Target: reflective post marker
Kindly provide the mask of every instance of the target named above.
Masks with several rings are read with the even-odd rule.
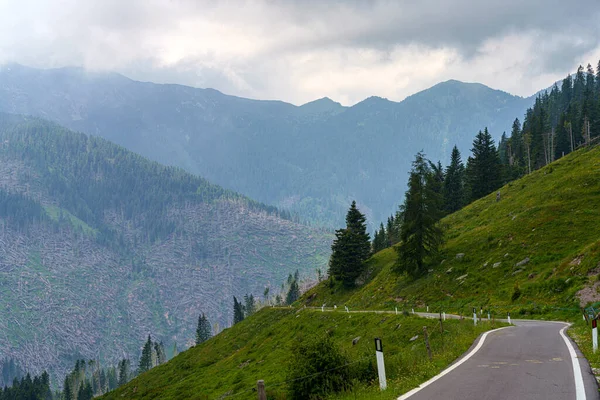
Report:
[[[398,312],[397,307],[395,307],[395,313],[397,316]]]
[[[592,321],[592,330],[593,348],[593,352],[596,353],[598,348],[598,338],[597,325],[597,321],[598,320],[594,319]]]
[[[507,314],[508,319],[508,323],[511,324],[511,319],[509,311]]]
[[[413,307],[412,312],[414,315],[415,313],[414,308]]]
[[[473,315],[474,325],[477,325],[477,319],[476,308],[473,308]]]
[[[446,314],[447,313],[443,312],[443,318],[444,322],[446,319]]]
[[[487,317],[488,321],[490,321],[491,320],[490,316],[490,312],[488,310]]]
[[[385,390],[387,386],[384,359],[382,347],[382,343],[380,338],[375,338],[376,354],[378,373],[379,381],[381,390]]]
[[[347,306],[345,306],[345,309],[348,314],[349,312],[349,310]]]
[[[427,312],[429,312],[429,306],[427,306],[426,309]]]
[[[322,310],[323,313],[324,311],[324,309],[325,305],[323,304],[321,308]]]

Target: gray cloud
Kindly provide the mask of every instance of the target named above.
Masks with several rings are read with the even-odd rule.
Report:
[[[597,0],[508,0],[498,1],[464,0],[347,1],[338,0],[224,1],[170,0],[64,0],[59,3],[37,0],[0,4],[0,62],[18,62],[39,67],[78,65],[93,69],[118,71],[140,79],[216,88],[227,93],[260,98],[279,98],[298,103],[326,95],[349,104],[373,94],[399,99],[444,79],[478,80],[491,86],[523,95],[535,92],[539,87],[565,75],[580,63],[596,62],[585,57],[600,57],[600,6]]]

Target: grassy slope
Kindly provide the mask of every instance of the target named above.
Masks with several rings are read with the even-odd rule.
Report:
[[[442,339],[438,321],[403,315],[366,313],[324,312],[312,309],[280,309],[266,308],[207,342],[182,353],[169,362],[142,375],[127,385],[103,397],[107,399],[214,399],[226,394],[242,399],[254,399],[257,395],[252,391],[258,379],[264,379],[270,398],[285,398],[286,365],[294,358],[290,347],[296,339],[312,334],[322,335],[331,330],[334,339],[349,356],[352,362],[360,360],[365,364],[371,359],[375,364],[373,337],[381,337],[384,344],[389,390],[381,394],[376,387],[357,387],[352,394],[340,394],[340,398],[394,398],[435,374],[469,348],[476,336],[492,325],[484,322],[475,329],[470,321],[447,320],[444,324],[445,333]],[[434,357],[432,362],[428,362],[423,337],[423,326],[428,327]],[[352,341],[357,336],[362,337],[354,347]],[[420,336],[415,341],[409,341],[415,335]]]
[[[560,308],[578,308],[578,300],[575,295],[580,288],[596,279],[593,269],[600,265],[600,154],[600,147],[581,150],[502,188],[500,201],[496,203],[496,195],[492,194],[447,217],[442,221],[447,225],[446,242],[441,263],[437,263],[426,276],[415,281],[398,278],[391,270],[397,256],[392,248],[374,255],[370,265],[377,273],[364,287],[351,291],[327,288],[323,283],[306,295],[315,295],[312,304],[346,304],[352,308],[386,309],[431,306],[436,310],[441,307],[454,312],[468,312],[472,306],[488,308],[499,314],[511,310],[527,315],[538,313],[546,314]],[[523,294],[514,303],[511,299],[516,283]],[[527,257],[531,258],[529,262],[520,268],[515,265]],[[462,260],[455,256],[464,253]]]
[[[433,267],[428,275],[413,282],[392,272],[396,257],[394,249],[383,250],[370,259],[371,279],[362,287],[349,291],[327,287],[324,282],[304,295],[308,304],[348,305],[352,309],[422,308],[427,304],[436,311],[442,307],[450,312],[467,312],[473,305],[489,308],[499,316],[512,309],[523,315],[560,313],[560,317],[574,317],[577,309],[578,303],[575,294],[581,287],[596,280],[591,271],[600,265],[600,242],[596,227],[600,224],[600,148],[580,151],[501,189],[502,199],[497,203],[493,194],[474,203],[443,220],[448,227],[443,262]],[[327,313],[309,309],[296,312],[292,310],[264,309],[255,316],[235,326],[203,345],[183,353],[170,362],[153,370],[105,397],[109,399],[130,398],[216,398],[227,393],[240,398],[254,398],[253,388],[257,379],[263,379],[275,395],[285,393],[285,385],[276,385],[286,380],[285,365],[291,358],[290,347],[295,337],[311,333],[321,334],[332,329],[335,338],[355,360],[372,353],[372,338],[379,335],[385,342],[390,389],[382,396],[375,387],[360,387],[350,394],[341,394],[338,398],[391,398],[426,379],[465,351],[484,325],[475,330],[469,322],[446,322],[447,336],[454,335],[456,345],[441,352],[441,338],[435,322],[402,315]],[[592,356],[586,327],[579,321],[571,333],[594,366],[600,360]],[[426,362],[422,334],[423,325],[429,325],[435,355],[434,363]],[[516,283],[523,294],[515,301],[510,300]],[[353,348],[350,340],[358,335],[364,338]],[[527,257],[531,260],[522,267],[514,265]],[[414,343],[408,339],[417,334],[422,335]]]

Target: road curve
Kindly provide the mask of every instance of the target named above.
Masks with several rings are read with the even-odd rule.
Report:
[[[555,322],[513,320],[514,326],[493,331],[483,335],[463,357],[457,361],[449,372],[441,374],[417,388],[398,398],[398,400],[428,400],[432,399],[491,400],[517,399],[522,400],[596,400],[600,398],[596,381],[586,360],[564,331],[568,324]],[[571,344],[571,349],[566,342]]]

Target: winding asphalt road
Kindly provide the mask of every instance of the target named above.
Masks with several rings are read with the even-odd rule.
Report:
[[[597,384],[587,361],[566,334],[567,323],[536,321],[513,320],[514,326],[499,329],[482,335],[465,355],[441,374],[402,396],[397,400],[428,400],[432,399],[465,400],[595,400],[600,399]],[[421,313],[426,317],[431,315]]]

